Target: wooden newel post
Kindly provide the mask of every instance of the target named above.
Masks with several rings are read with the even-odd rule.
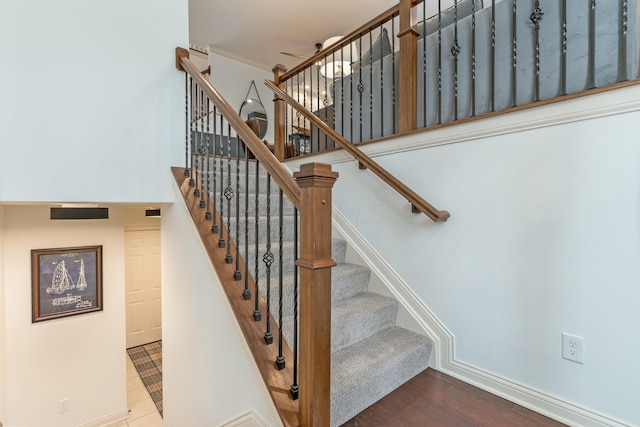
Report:
[[[299,185],[301,193],[300,257],[295,264],[300,267],[300,349],[299,353],[300,393],[300,427],[330,427],[330,370],[331,348],[331,269],[335,264],[331,254],[332,187],[338,176],[337,172],[332,171],[330,165],[318,163],[303,164],[299,171],[293,175]]]
[[[274,155],[282,162],[285,158],[285,101],[276,96],[274,99]],[[272,70],[274,74],[274,84],[284,91],[285,87],[285,83],[281,81],[281,77],[287,70],[285,66],[281,64],[277,64]]]
[[[399,120],[399,129],[400,133],[408,132],[417,128],[417,39],[418,33],[414,27],[416,16],[416,10],[412,6],[412,0],[400,0],[400,7],[399,11],[400,25],[399,31],[397,36],[400,40],[399,84],[399,107],[400,111]]]

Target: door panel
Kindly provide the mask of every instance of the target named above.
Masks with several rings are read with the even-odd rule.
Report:
[[[144,231],[125,231],[125,259],[127,319],[126,323],[127,337],[127,348],[136,346],[159,340],[161,339],[161,301],[160,246],[160,230],[146,230]]]

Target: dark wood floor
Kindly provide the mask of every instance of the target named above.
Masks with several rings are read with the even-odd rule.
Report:
[[[539,414],[432,369],[428,369],[343,425],[343,427],[397,427],[416,426],[473,427],[484,426],[489,427],[560,426],[564,425]]]

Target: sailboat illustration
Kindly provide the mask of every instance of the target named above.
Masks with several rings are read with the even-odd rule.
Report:
[[[52,282],[51,286],[46,289],[48,294],[54,293],[55,294],[60,294],[76,287],[71,278],[65,264],[64,259],[59,263],[58,263],[53,273]],[[86,282],[85,285],[86,288]]]
[[[84,268],[84,263],[82,258],[81,260],[80,271],[78,281],[76,286],[76,290],[77,289],[81,291],[85,290],[87,288],[87,284],[85,279]]]

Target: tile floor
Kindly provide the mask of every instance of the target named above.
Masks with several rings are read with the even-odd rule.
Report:
[[[113,427],[163,427],[163,421],[154,403],[141,380],[130,358],[125,352],[127,363],[127,404],[130,411],[129,416],[126,420],[112,426]]]

